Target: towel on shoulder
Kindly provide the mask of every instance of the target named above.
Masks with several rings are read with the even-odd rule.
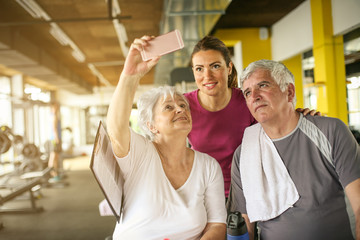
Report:
[[[247,212],[250,222],[263,221],[269,220],[278,216],[294,205],[300,197],[295,185],[290,176],[272,141],[267,135],[259,123],[246,128],[245,130],[241,147],[240,166],[241,179],[245,198]]]

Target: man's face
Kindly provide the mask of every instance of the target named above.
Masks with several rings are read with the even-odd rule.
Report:
[[[243,91],[246,101],[248,107],[251,113],[254,117],[259,123],[278,123],[280,119],[285,112],[289,110],[289,104],[291,104],[291,97],[288,96],[289,91],[289,87],[283,92],[281,92],[280,88],[273,78],[271,76],[269,71],[262,69],[257,69],[243,84]]]

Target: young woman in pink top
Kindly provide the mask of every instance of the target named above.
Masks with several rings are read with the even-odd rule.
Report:
[[[229,51],[223,42],[216,38],[211,36],[206,36],[195,45],[192,55],[192,66],[195,79],[198,89],[194,91],[185,94],[189,101],[193,122],[193,126],[192,130],[188,136],[189,142],[194,149],[208,154],[213,157],[220,163],[223,173],[225,185],[225,195],[227,196],[229,191],[231,176],[230,172],[233,153],[237,147],[241,144],[243,135],[244,129],[257,122],[250,113],[246,105],[242,92],[237,86],[237,72],[231,61]]]
[[[228,196],[231,178],[231,165],[233,153],[238,146],[242,143],[242,139],[245,128],[257,122],[250,113],[246,105],[242,92],[238,87],[237,80],[237,72],[231,60],[229,50],[222,41],[215,37],[211,36],[206,36],[195,45],[191,58],[191,62],[195,79],[198,89],[185,94],[189,101],[193,123],[192,129],[188,137],[190,143],[195,150],[206,153],[215,158],[220,164],[223,172],[225,187],[225,195]],[[309,110],[305,109],[303,114],[307,114]],[[310,113],[315,115],[315,110]],[[303,112],[303,109],[298,110]]]

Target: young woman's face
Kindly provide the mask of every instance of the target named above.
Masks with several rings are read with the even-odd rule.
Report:
[[[220,52],[215,50],[207,50],[205,51],[200,51],[193,55],[192,61],[193,65],[193,71],[197,86],[199,90],[208,95],[213,96],[217,95],[225,91],[228,87],[228,77],[231,73],[232,69],[232,63],[227,67],[225,60]]]

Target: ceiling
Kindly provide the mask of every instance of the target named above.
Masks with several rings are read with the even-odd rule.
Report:
[[[208,34],[213,34],[217,29],[255,27],[269,27],[305,1],[303,0],[203,0],[76,0],[0,0],[0,74],[11,75],[17,72],[24,73],[28,81],[40,84],[51,89],[64,89],[79,94],[91,93],[94,86],[115,86],[118,80],[127,50],[134,38],[144,35],[157,35],[178,28],[182,33],[186,49],[163,57],[157,68],[143,78],[140,84],[160,84],[167,83],[170,71],[175,67],[188,66],[192,48],[199,39]],[[32,16],[24,7],[25,5],[36,11]]]
[[[260,27],[270,27],[276,22],[300,5],[305,0],[274,0],[276,1],[268,0],[258,0],[253,1],[239,0],[234,0],[226,10],[226,14],[222,16],[214,27],[213,30],[225,28],[237,28]]]
[[[144,1],[146,0],[117,1],[121,12],[109,12],[109,4],[104,0],[26,0],[22,1],[12,0],[0,0],[0,64],[5,67],[22,72],[37,79],[44,80],[46,85],[62,88],[79,94],[91,92],[93,86],[115,85],[117,81],[123,64],[126,47],[122,49],[116,30],[118,25],[125,27],[126,34],[121,39],[127,47],[134,38],[146,34],[158,36],[162,10],[163,0]],[[28,3],[35,8],[41,7],[39,18],[34,17],[21,6]],[[51,31],[65,38],[64,46],[52,35]],[[142,83],[153,83],[151,74],[142,79]],[[72,54],[80,56],[80,62],[74,58]],[[115,9],[115,3],[110,8]],[[116,26],[114,21],[120,23]]]

